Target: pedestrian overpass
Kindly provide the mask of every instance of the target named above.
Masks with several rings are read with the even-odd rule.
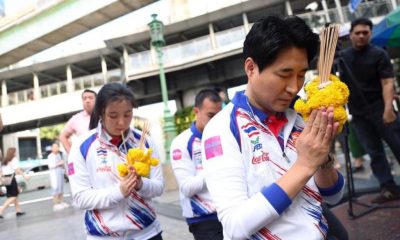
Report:
[[[53,0],[55,4],[43,9],[35,5],[29,5],[23,9],[23,13],[17,20],[12,17],[0,19],[0,37],[1,41],[0,50],[0,68],[7,66],[57,44],[97,27],[121,16],[136,10],[155,1],[156,0],[98,0],[92,1],[70,0],[57,1]]]
[[[1,101],[3,121],[5,126],[4,133],[7,133],[64,122],[74,113],[81,109],[80,93],[86,88],[99,89],[104,83],[114,81],[125,81],[131,86],[140,105],[145,105],[161,101],[161,93],[158,74],[158,66],[154,51],[149,45],[149,32],[145,30],[125,36],[107,40],[106,47],[24,67],[0,72],[2,92]],[[242,60],[240,55],[243,41],[253,22],[266,14],[280,13],[284,14],[289,12],[287,1],[276,0],[268,2],[256,0],[254,1],[237,1],[238,3],[200,15],[183,19],[166,25],[166,38],[168,45],[163,48],[165,72],[166,72],[169,98],[177,100],[178,108],[192,105],[194,96],[198,89],[206,87],[222,86],[226,88],[236,86],[246,82],[246,78],[242,69]],[[368,5],[372,10],[377,9],[383,13],[390,11],[390,1],[385,1],[379,4]],[[323,22],[313,23],[311,16],[316,14],[305,13],[297,15],[311,24],[320,24],[313,27],[322,27]],[[98,9],[101,5],[107,10],[105,3],[112,4],[122,4],[130,1],[104,1],[99,1]],[[70,5],[88,1],[78,1],[70,0]],[[326,16],[327,11],[320,11],[317,16]],[[140,1],[142,5],[146,4],[152,1]],[[328,14],[334,13],[335,9],[329,9]],[[0,40],[4,37],[0,34]],[[65,7],[61,4],[60,8]]]

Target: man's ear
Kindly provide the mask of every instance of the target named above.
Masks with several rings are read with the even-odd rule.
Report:
[[[193,111],[196,116],[199,112],[199,108],[198,107],[195,107],[194,106]]]
[[[246,73],[246,74],[249,79],[254,75],[255,71],[258,71],[258,68],[256,64],[252,58],[250,57],[246,58],[246,59],[244,63],[244,69]]]

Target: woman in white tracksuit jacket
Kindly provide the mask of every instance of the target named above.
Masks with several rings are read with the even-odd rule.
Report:
[[[132,117],[132,108],[136,106],[131,89],[119,83],[111,83],[103,86],[97,97],[90,124],[91,130],[72,146],[68,161],[68,172],[74,205],[86,210],[84,220],[87,233],[87,239],[131,239],[140,240],[148,239],[157,240],[161,239],[161,228],[150,200],[162,194],[164,186],[161,168],[160,164],[152,168],[149,177],[140,177],[132,167],[127,176],[123,178],[119,177],[116,167],[118,163],[125,162],[126,149],[138,147],[141,132],[135,129],[130,128]],[[147,135],[145,145],[154,149],[152,157],[158,158],[158,154],[150,138]],[[120,135],[124,132],[124,138]]]

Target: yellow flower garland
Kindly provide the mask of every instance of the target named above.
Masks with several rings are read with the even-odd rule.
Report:
[[[143,150],[144,149],[138,148],[131,148],[126,156],[127,162],[125,163],[121,163],[117,164],[117,170],[119,174],[119,176],[124,177],[128,174],[128,166],[133,166],[138,174],[139,175],[143,177],[148,177],[149,175],[151,166],[155,166],[158,165],[159,161],[158,159],[154,158],[151,157],[152,153],[153,150],[151,148]]]
[[[320,81],[320,77],[318,76],[305,86],[305,91],[307,96],[307,100],[299,99],[295,102],[294,109],[304,117],[305,121],[307,121],[313,109],[317,109],[321,107],[325,107],[334,106],[334,121],[337,121],[339,123],[338,132],[342,132],[343,126],[347,119],[347,115],[345,110],[343,106],[347,103],[349,95],[349,90],[346,84],[340,81],[340,79],[334,75],[330,74],[329,78],[331,82],[323,88],[319,88]]]

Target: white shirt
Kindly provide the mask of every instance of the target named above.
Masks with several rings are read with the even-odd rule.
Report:
[[[2,164],[1,169],[1,171],[3,175],[10,175],[15,173],[15,172],[18,168],[18,160],[15,158],[14,158],[9,162],[8,163],[8,164],[3,166]]]
[[[64,166],[55,166],[61,161],[63,161],[62,154],[60,151],[59,153],[55,154],[54,153],[50,153],[48,156],[48,165],[50,170],[50,174],[53,175],[63,175],[65,171]]]
[[[228,106],[210,120],[203,133],[202,145],[204,174],[206,182],[224,230],[224,239],[325,239],[328,228],[326,221],[322,214],[321,204],[323,200],[333,204],[341,199],[344,186],[343,176],[339,173],[338,183],[330,189],[319,189],[315,183],[313,177],[309,180],[300,193],[292,200],[286,194],[275,182],[293,165],[297,158],[295,142],[304,127],[304,120],[289,108],[285,113],[288,122],[283,127],[283,151],[276,137],[254,112],[243,92],[239,92]]]

